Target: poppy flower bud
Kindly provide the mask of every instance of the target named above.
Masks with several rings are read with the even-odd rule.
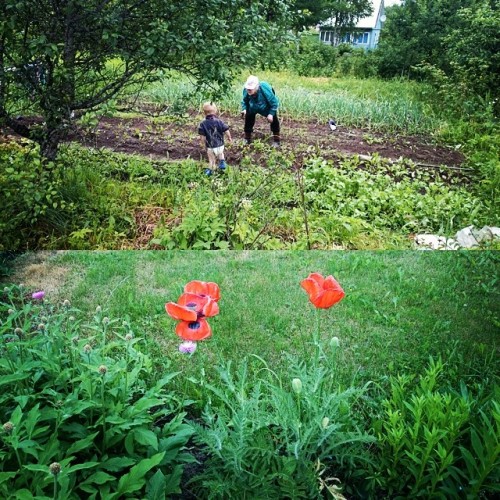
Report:
[[[77,344],[79,340],[79,336],[77,335],[78,336],[73,336],[71,340],[73,344],[77,345],[75,344]]]
[[[110,321],[108,317],[104,317],[102,321],[104,325],[110,324],[109,323]]]
[[[106,366],[104,365],[100,365],[98,369],[99,373],[102,375],[106,374],[106,373],[108,370]]]
[[[74,322],[76,318],[73,316],[71,316],[67,319],[71,322]]]
[[[64,300],[63,305],[65,307],[70,307],[71,304],[69,300],[65,299],[67,300]]]
[[[292,381],[292,387],[293,391],[297,394],[300,394],[302,391],[302,386],[303,388],[302,381],[298,378],[294,378]]]
[[[15,311],[11,308],[9,309],[8,310],[8,314],[11,315],[15,313]]]
[[[39,330],[43,331],[45,328],[45,324],[41,323],[38,326],[38,330]]]
[[[53,462],[49,467],[49,470],[52,475],[56,476],[60,473],[62,469],[61,465],[57,462]]]
[[[322,429],[326,429],[328,427],[329,423],[329,419],[328,417],[324,417],[322,420],[321,425]]]
[[[132,340],[133,339],[133,335],[130,333],[125,336],[125,340],[128,342]]]
[[[331,338],[330,343],[330,347],[334,348],[339,347],[340,343],[339,338],[335,336]]]
[[[21,336],[23,334],[23,330],[21,328],[17,327],[18,328],[15,328],[14,332],[17,336]]]
[[[10,291],[8,287],[4,287],[4,293],[6,293],[6,294],[10,292],[8,291]]]
[[[83,351],[86,353],[90,353],[92,350],[92,348],[90,344],[86,344],[83,348]]]
[[[95,314],[99,314],[103,311],[102,310],[101,306],[97,306],[95,312],[97,313]]]

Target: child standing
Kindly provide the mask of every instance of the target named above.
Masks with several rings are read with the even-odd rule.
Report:
[[[217,116],[217,108],[213,103],[207,102],[203,104],[203,111],[205,115],[205,119],[200,123],[198,130],[200,137],[202,147],[206,147],[209,163],[209,168],[205,169],[205,174],[209,176],[212,175],[213,171],[216,167],[216,162],[218,159],[218,167],[220,171],[224,171],[226,167],[224,155],[224,135],[230,143],[232,141],[228,126],[221,120]]]

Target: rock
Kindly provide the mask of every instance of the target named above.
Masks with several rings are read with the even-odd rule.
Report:
[[[476,247],[482,244],[496,240],[500,240],[500,228],[496,227],[484,226],[480,231],[473,226],[469,226],[456,233],[455,237],[459,245],[464,248],[469,248]]]
[[[485,226],[477,233],[476,238],[479,243],[483,243],[492,241],[496,239],[500,239],[500,228]]]
[[[415,243],[420,249],[427,250],[456,250],[459,246],[457,242],[452,238],[447,238],[443,236],[439,236],[431,234],[420,234],[415,236]]]
[[[421,250],[456,250],[460,248],[470,248],[477,247],[483,244],[494,241],[500,241],[500,228],[496,227],[485,226],[480,230],[471,225],[457,232],[455,238],[451,238],[430,234],[419,234],[415,236],[414,242]]]
[[[457,232],[455,236],[456,240],[460,247],[466,248],[470,248],[480,245],[476,237],[477,232],[472,225]]]

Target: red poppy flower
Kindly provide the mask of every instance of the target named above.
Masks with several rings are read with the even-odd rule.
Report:
[[[316,308],[328,308],[342,300],[345,295],[345,293],[339,283],[331,275],[324,278],[320,273],[311,273],[307,278],[300,282],[301,286],[307,291],[310,300]]]
[[[184,340],[191,341],[200,341],[205,339],[211,336],[212,332],[210,327],[206,319],[201,318],[194,321],[181,321],[177,324],[175,332],[178,336]]]
[[[184,293],[178,299],[177,303],[170,302],[165,305],[166,312],[174,319],[184,321],[195,321],[200,318],[214,316],[219,313],[219,308],[217,303],[208,296],[202,296],[191,293]]]
[[[215,301],[219,301],[220,297],[220,291],[219,287],[216,283],[212,282],[206,282],[202,281],[194,280],[185,285],[184,292],[193,293],[202,296],[207,296],[211,298]]]

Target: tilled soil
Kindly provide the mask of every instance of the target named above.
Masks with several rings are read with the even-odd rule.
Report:
[[[357,155],[371,156],[375,153],[384,158],[396,160],[402,157],[425,166],[459,167],[464,159],[460,152],[450,147],[434,144],[428,138],[417,136],[387,135],[367,130],[339,125],[332,133],[327,123],[320,123],[316,121],[301,121],[284,118],[282,121],[281,148],[284,153],[292,152],[297,163],[310,156],[321,156],[326,159]],[[71,139],[88,146],[109,148],[113,151],[141,155],[156,159],[173,160],[190,159],[206,161],[206,154],[200,143],[197,128],[202,116],[193,114],[188,117],[170,120],[141,117],[128,118],[110,117],[102,118],[97,126],[91,131],[80,130],[71,135]],[[237,116],[224,115],[220,117],[229,125],[233,139],[233,143],[226,143],[226,157],[228,164],[239,164],[243,156],[258,148],[250,148],[243,146],[243,121]],[[268,125],[264,117],[258,117],[253,138],[258,143],[271,144],[271,137]]]

